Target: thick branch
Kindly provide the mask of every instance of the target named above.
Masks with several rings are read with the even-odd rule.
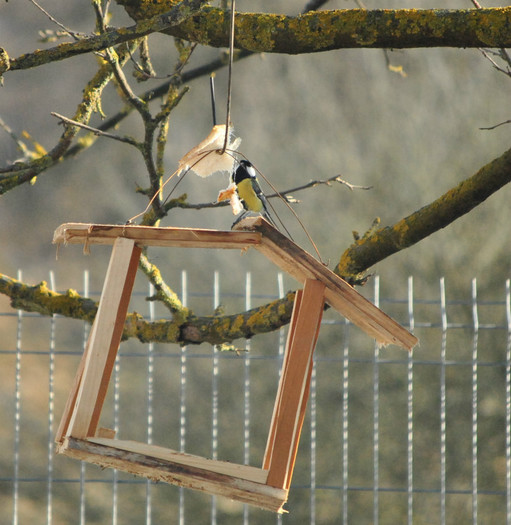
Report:
[[[477,206],[498,190],[511,181],[511,149],[501,156],[480,169],[476,174],[465,180],[433,202],[393,225],[378,230],[358,240],[344,252],[335,270],[336,273],[349,280],[357,280],[362,273],[378,262],[395,253],[407,248],[439,230],[447,226]]]
[[[84,320],[91,323],[95,316],[97,309],[97,304],[93,300],[81,297],[75,290],[69,290],[63,294],[58,293],[49,289],[45,281],[33,286],[28,285],[4,274],[0,274],[0,293],[1,293],[11,298],[11,307],[30,312],[36,312],[47,316],[58,314],[67,317]]]
[[[511,7],[483,9],[455,10],[436,9],[430,10],[404,9],[398,10],[367,10],[363,9],[316,11],[294,17],[283,15],[256,13],[240,13],[236,15],[235,47],[257,52],[299,54],[347,48],[484,47],[511,47]],[[213,47],[228,47],[228,13],[216,8],[204,8],[202,11],[166,32],[172,35]]]
[[[124,337],[135,337],[142,342],[159,342],[184,344],[200,344],[206,342],[212,344],[220,344],[233,341],[240,338],[248,339],[258,334],[271,332],[287,324],[291,316],[294,299],[294,292],[290,292],[283,299],[279,299],[260,307],[241,313],[230,315],[196,317],[191,315],[183,324],[174,320],[166,321],[147,322],[137,314],[128,314],[125,326]]]
[[[498,8],[459,10],[434,9],[430,10],[403,9],[399,10],[367,10],[363,9],[320,11],[314,11],[294,17],[283,15],[260,13],[240,13],[236,15],[235,46],[249,51],[294,54],[300,54],[346,48],[408,48],[429,47],[498,48],[511,47],[511,7]],[[50,49],[35,51],[10,60],[5,50],[0,49],[0,74],[8,70],[25,69],[82,54],[100,50],[156,32],[162,32],[190,41],[213,47],[228,47],[228,13],[220,9],[208,7],[196,12],[205,0],[184,0],[173,8],[169,15],[159,15],[148,20],[140,20],[135,26],[113,30],[74,42],[61,44]]]
[[[242,338],[250,338],[257,334],[271,332],[283,326],[289,322],[293,306],[294,292],[289,292],[285,297],[260,307],[239,314],[196,317],[187,309],[174,304],[174,319],[149,322],[136,312],[128,314],[125,324],[123,338],[135,337],[142,342],[156,342],[184,344],[200,344],[206,342],[213,344],[220,344]],[[95,301],[81,297],[75,290],[69,290],[62,294],[49,289],[45,282],[30,286],[6,275],[0,273],[0,293],[11,298],[11,306],[16,309],[39,313],[46,316],[57,315],[86,321],[92,323],[96,314],[98,306]],[[156,281],[162,281],[158,274]]]

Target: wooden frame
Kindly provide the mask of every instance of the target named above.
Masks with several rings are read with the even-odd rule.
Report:
[[[221,231],[198,229],[76,224],[72,223],[62,225],[55,231],[54,242],[82,244],[114,244],[96,317],[56,435],[57,452],[106,467],[111,467],[138,475],[226,497],[281,513],[287,499],[308,397],[313,357],[325,301],[382,344],[395,343],[409,350],[418,342],[415,337],[360,295],[348,284],[260,218],[250,218],[241,222],[239,227],[249,231]],[[116,439],[112,430],[99,428],[99,419],[119,346],[142,247],[149,245],[244,249],[253,246],[304,285],[296,295],[280,379],[262,468],[208,459],[138,442]]]

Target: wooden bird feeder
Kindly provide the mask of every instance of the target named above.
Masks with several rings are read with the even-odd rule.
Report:
[[[313,353],[318,335],[325,301],[381,344],[395,344],[409,350],[418,342],[415,337],[358,293],[355,289],[275,229],[261,218],[248,218],[240,223],[236,231],[220,231],[201,229],[100,225],[68,223],[61,226],[55,231],[54,242],[68,244],[110,244],[113,248],[98,309],[56,436],[58,453],[99,465],[225,497],[281,513],[287,499],[309,392]],[[264,456],[261,468],[208,459],[140,442],[115,439],[115,431],[99,427],[99,420],[121,338],[141,251],[144,246],[240,249],[255,248],[302,284],[304,288],[296,294],[281,374]]]

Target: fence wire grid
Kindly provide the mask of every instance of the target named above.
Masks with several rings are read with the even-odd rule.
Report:
[[[10,310],[6,301],[0,316],[3,338],[0,348],[0,391],[3,419],[0,435],[0,481],[1,523],[93,524],[282,523],[380,523],[384,524],[511,523],[511,281],[503,282],[498,298],[480,299],[476,280],[455,297],[449,297],[445,279],[421,287],[420,298],[411,276],[395,298],[377,277],[364,294],[419,337],[421,345],[410,354],[398,349],[378,349],[372,340],[334,312],[325,312],[314,360],[309,402],[286,513],[282,516],[220,498],[98,467],[55,454],[54,435],[90,328],[86,323]],[[122,342],[101,420],[122,439],[134,439],[208,457],[261,466],[287,331],[283,329],[240,344],[241,348],[227,350],[204,345],[196,347]],[[227,303],[238,309],[251,307],[285,295],[283,274],[263,278],[275,291],[266,294],[251,273],[245,275],[245,288],[240,294],[224,290],[230,278],[214,271],[211,283],[202,288],[183,271],[180,275],[181,298],[185,306],[215,308]],[[155,303],[144,300],[153,290],[135,288],[131,307],[154,321],[161,315]],[[100,292],[89,290],[89,277],[85,271],[80,292],[97,300]],[[50,273],[50,286],[56,290],[54,275]]]

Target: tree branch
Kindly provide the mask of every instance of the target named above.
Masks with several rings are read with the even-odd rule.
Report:
[[[178,297],[169,287],[164,281],[158,268],[150,262],[145,253],[142,253],[139,262],[139,268],[148,278],[153,285],[156,291],[156,297],[151,299],[159,299],[169,310],[172,314],[175,321],[182,322],[191,316],[191,311],[182,304]]]
[[[127,314],[123,336],[124,340],[133,336],[143,342],[158,342],[184,344],[200,344],[204,342],[219,344],[242,338],[250,338],[256,334],[274,331],[289,322],[293,306],[294,292],[289,292],[285,297],[263,306],[238,314],[214,316],[195,316],[187,309],[179,305],[178,298],[173,304],[174,315],[172,320],[147,321],[144,317],[135,312]],[[56,315],[87,321],[92,324],[99,305],[93,300],[81,297],[74,289],[61,294],[50,290],[44,281],[32,287],[4,274],[0,274],[0,293],[10,296],[12,308],[39,313],[47,316]],[[157,269],[151,278],[159,290],[165,286]],[[154,273],[155,268],[150,266],[144,269]],[[146,264],[146,260],[141,263]]]
[[[176,343],[183,345],[190,344],[200,344],[206,342],[214,345],[233,341],[237,339],[248,339],[258,334],[271,332],[289,323],[291,316],[294,300],[294,292],[289,292],[284,298],[273,301],[265,305],[244,312],[231,315],[207,316],[191,316],[183,322],[162,320],[154,322],[147,322],[137,314],[129,314],[125,324],[124,337],[135,337],[142,342],[153,342]]]
[[[127,136],[123,136],[112,134],[76,121],[68,118],[55,112],[50,112],[51,115],[62,121],[62,123],[68,126],[75,126],[90,132],[96,136],[100,136],[128,144],[129,144],[138,148],[141,144],[131,137]]]
[[[495,48],[511,47],[511,7],[459,10],[434,9],[430,10],[403,9],[397,10],[368,10],[362,9],[319,11],[313,11],[296,17],[263,13],[237,13],[235,23],[235,47],[254,52],[301,54],[345,48],[413,48],[430,47]],[[7,70],[27,69],[82,54],[105,49],[156,32],[162,32],[186,40],[213,47],[228,47],[228,13],[221,9],[209,7],[200,8],[205,0],[183,0],[166,15],[159,15],[147,20],[141,20],[134,26],[118,29],[44,50],[37,50],[9,60],[6,50],[0,49],[0,75]]]
[[[392,10],[367,10],[363,9],[315,11],[294,17],[283,15],[260,13],[238,13],[236,17],[235,47],[256,52],[299,54],[346,48],[369,48],[474,47],[511,47],[511,33],[508,29],[511,24],[511,7],[499,8],[456,10],[437,9],[429,10],[406,9]],[[226,47],[228,43],[228,12],[207,6],[200,12],[165,32],[171,35],[212,47]]]
[[[66,43],[44,50],[38,50],[24,54],[17,58],[11,58],[5,66],[0,63],[0,76],[4,71],[26,69],[65,59],[79,55],[103,50],[156,32],[160,32],[173,27],[192,15],[200,9],[206,0],[182,0],[169,11],[147,20],[142,20],[135,25],[127,28],[112,29],[101,34],[81,39],[76,42]]]
[[[393,225],[378,230],[355,241],[355,243],[343,253],[337,266],[334,271],[339,275],[352,282],[359,280],[364,272],[375,264],[391,255],[409,247],[432,234],[447,226],[480,204],[490,196],[511,181],[511,150],[507,150],[503,155],[484,166],[475,174],[431,203]]]
[[[81,297],[75,290],[69,290],[63,294],[55,292],[48,288],[47,283],[43,281],[36,285],[31,286],[4,274],[0,274],[0,293],[1,293],[11,298],[11,305],[13,308],[31,312],[36,312],[42,315],[50,316],[56,314],[76,319],[80,319],[92,323],[96,314],[98,306],[97,303],[90,299]]]

